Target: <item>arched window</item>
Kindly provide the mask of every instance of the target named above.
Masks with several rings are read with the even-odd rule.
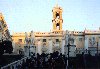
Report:
[[[56,25],[56,27],[59,31],[60,30],[60,26],[58,22]]]
[[[58,12],[56,12],[56,18],[58,18],[59,20],[60,17]]]

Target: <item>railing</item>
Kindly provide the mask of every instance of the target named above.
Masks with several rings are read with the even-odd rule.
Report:
[[[89,54],[89,53],[93,56],[95,56],[97,54],[100,54],[100,50],[98,50],[98,53],[97,52],[97,50],[87,50],[79,49],[81,50],[76,50],[76,54],[82,54],[84,51],[84,54]]]
[[[1,69],[19,69],[17,67],[19,66],[17,65],[22,65],[23,61],[26,62],[27,57],[26,57],[22,58],[22,59],[11,63],[5,66],[1,67]]]

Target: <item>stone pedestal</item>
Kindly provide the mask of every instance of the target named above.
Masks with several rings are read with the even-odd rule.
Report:
[[[41,40],[38,40],[38,42],[37,53],[41,54],[42,53],[41,48]]]
[[[75,45],[71,45],[70,48],[69,52],[70,50],[69,55],[71,57],[76,57],[76,46]]]
[[[29,56],[29,47],[28,46],[24,46],[24,56],[30,57]]]
[[[69,51],[69,57],[76,57],[76,46],[75,45],[71,45],[69,48],[70,53]],[[66,44],[64,47],[65,52],[64,50],[64,53],[67,57],[68,52],[68,48]]]
[[[36,47],[32,45],[30,45],[30,53],[35,54],[36,54]]]

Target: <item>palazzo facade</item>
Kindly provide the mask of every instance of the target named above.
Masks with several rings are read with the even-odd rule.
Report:
[[[52,31],[48,32],[32,32],[34,31],[29,32],[21,33],[23,32],[19,33],[13,33],[12,38],[15,45],[14,48],[16,53],[17,52],[21,49],[24,51],[27,51],[25,50],[25,46],[31,46],[35,49],[31,49],[34,50],[35,53],[40,53],[38,54],[45,53],[51,53],[57,51],[60,53],[64,54],[67,52],[66,45],[67,47],[68,43],[71,43],[69,44],[76,47],[72,47],[72,50],[70,50],[74,52],[72,53],[76,53],[76,50],[80,51],[89,50],[96,50],[98,49],[99,51],[100,41],[100,29],[96,30],[92,31],[94,30],[89,30],[85,29],[84,31],[67,31],[69,30],[64,31],[62,28],[63,20],[62,15],[63,9],[57,5],[52,9],[53,17],[52,21],[53,27]]]

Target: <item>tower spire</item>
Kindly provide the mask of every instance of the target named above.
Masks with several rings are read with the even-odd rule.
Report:
[[[56,7],[58,7],[58,0],[56,0]]]

